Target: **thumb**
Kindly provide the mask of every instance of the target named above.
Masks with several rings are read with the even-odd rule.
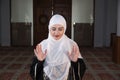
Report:
[[[47,53],[47,48],[45,51],[45,56]]]
[[[37,52],[35,48],[34,51],[34,52],[37,57]]]

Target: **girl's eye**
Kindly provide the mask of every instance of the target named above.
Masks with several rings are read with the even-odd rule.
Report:
[[[52,27],[51,30],[54,31],[58,30],[59,31],[63,31],[65,29],[63,27],[59,27],[59,28]]]
[[[55,31],[56,31],[56,27],[55,29],[54,27],[50,30]]]
[[[62,31],[63,29],[63,27],[58,28],[59,31]]]

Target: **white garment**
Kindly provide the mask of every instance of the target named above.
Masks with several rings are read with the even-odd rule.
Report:
[[[71,67],[70,60],[67,54],[69,50],[70,53],[72,49],[73,44],[74,46],[78,46],[77,45],[74,41],[70,39],[65,35],[63,35],[63,37],[58,41],[53,41],[49,36],[49,38],[45,40],[40,43],[42,45],[42,49],[44,53],[47,48],[47,56],[45,60],[44,67],[44,71],[46,74],[50,79],[51,80],[66,80],[68,76],[70,65]],[[82,56],[80,55],[77,57],[82,58]],[[78,51],[79,53],[79,50]]]
[[[78,47],[76,43],[73,40],[69,39],[64,33],[63,35],[59,40],[55,40],[50,34],[49,32],[48,37],[48,38],[44,40],[40,43],[42,47],[42,50],[44,53],[46,49],[47,50],[47,54],[44,65],[44,71],[46,75],[51,79],[49,80],[67,80],[68,75],[70,66],[71,66],[70,60],[67,53],[69,52],[70,54],[72,50],[73,45],[74,46],[76,46],[77,48],[77,52],[80,54],[79,48]],[[49,29],[50,29],[52,25],[57,24],[61,24],[64,28],[66,31],[66,22],[63,17],[59,15],[56,15],[52,17],[49,24]],[[77,57],[82,58],[81,54]]]

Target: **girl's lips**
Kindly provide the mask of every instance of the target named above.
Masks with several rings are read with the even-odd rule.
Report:
[[[59,35],[55,35],[55,37],[59,37]]]

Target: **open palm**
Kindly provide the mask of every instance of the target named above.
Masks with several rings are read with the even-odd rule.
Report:
[[[47,51],[46,49],[44,53],[43,54],[42,47],[41,45],[37,45],[36,48],[35,50],[34,48],[34,52],[36,56],[38,59],[38,60],[43,61],[46,57]]]
[[[69,52],[68,51],[68,55],[70,59],[70,60],[76,62],[78,58],[79,53],[77,47],[78,46],[73,46],[71,53]]]

